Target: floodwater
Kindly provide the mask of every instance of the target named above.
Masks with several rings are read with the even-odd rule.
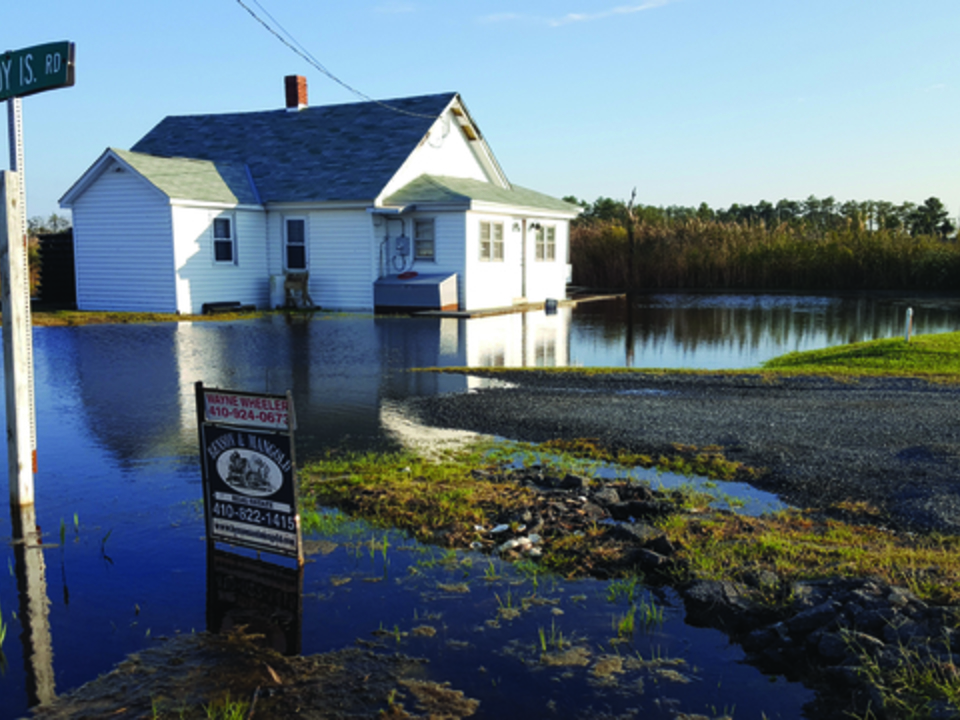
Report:
[[[0,516],[3,562],[0,571],[0,617],[7,630],[0,653],[0,720],[24,716],[32,704],[92,680],[128,655],[173,635],[244,621],[241,612],[217,604],[225,589],[256,584],[257,568],[208,565],[202,515],[194,384],[257,392],[293,392],[298,415],[297,454],[301,463],[330,448],[398,449],[406,432],[395,411],[395,401],[415,395],[468,391],[482,382],[457,376],[405,372],[407,368],[431,366],[526,366],[749,367],[784,352],[902,334],[906,306],[915,308],[915,333],[957,330],[960,318],[953,301],[818,297],[665,295],[645,297],[629,310],[622,301],[594,302],[546,316],[543,312],[470,320],[322,316],[292,323],[279,316],[249,322],[36,328],[34,335],[38,452],[36,512],[46,550],[26,553],[10,544],[13,517]],[[678,711],[716,716],[734,710],[737,718],[798,717],[813,695],[799,684],[761,674],[720,632],[688,627],[674,594],[637,588],[632,603],[600,581],[567,582],[510,567],[476,553],[449,554],[361,524],[348,523],[324,536],[312,536],[307,569],[272,600],[285,619],[274,628],[277,647],[311,653],[341,648],[361,639],[431,660],[424,671],[432,680],[447,681],[481,702],[477,717],[618,716],[670,717]],[[548,667],[538,662],[543,646],[577,649],[583,665]],[[615,642],[621,621],[633,605],[663,614]],[[774,498],[752,494],[760,507]],[[267,584],[275,589],[288,580],[274,578]]]

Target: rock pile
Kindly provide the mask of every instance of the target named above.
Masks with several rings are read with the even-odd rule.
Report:
[[[881,720],[885,717],[884,700],[874,682],[881,672],[909,668],[947,674],[960,672],[960,607],[930,606],[910,591],[874,578],[839,579],[785,583],[772,571],[742,572],[740,581],[691,580],[676,588],[685,602],[688,623],[724,630],[745,649],[749,660],[764,670],[802,680],[823,690],[821,697],[844,697],[835,707],[817,710],[822,718],[849,711],[852,706]],[[528,508],[498,517],[498,533],[487,534],[479,544],[506,557],[541,554],[541,538],[553,543],[565,537],[584,537],[577,573],[603,578],[631,570],[642,572],[648,580],[675,580],[683,566],[670,539],[651,522],[670,513],[690,512],[680,491],[654,491],[647,486],[624,480],[598,481],[571,474],[556,478],[534,467],[505,472],[474,471],[478,479],[516,482],[535,491],[535,500]],[[958,708],[945,701],[930,705],[930,718],[957,718]],[[758,595],[777,600],[770,603],[757,602]]]

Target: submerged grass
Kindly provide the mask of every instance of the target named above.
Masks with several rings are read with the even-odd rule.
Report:
[[[453,545],[462,544],[476,536],[475,526],[486,524],[488,511],[524,506],[531,501],[531,492],[511,484],[476,481],[471,472],[488,464],[483,455],[483,447],[479,446],[471,450],[450,452],[439,463],[410,453],[333,455],[307,465],[302,474],[303,493],[321,504],[334,505],[350,513],[357,513],[372,523],[393,526],[410,532],[420,540],[434,540],[436,531],[444,530],[447,543]]]
[[[882,518],[876,510],[863,504],[848,503],[821,510],[788,510],[756,518],[729,512],[709,512],[710,495],[681,490],[669,491],[664,497],[677,511],[656,522],[678,550],[685,577],[742,580],[747,572],[770,571],[780,580],[776,587],[757,589],[757,601],[769,603],[786,602],[780,591],[794,581],[833,577],[879,576],[891,584],[906,587],[928,602],[939,604],[960,603],[960,536],[936,534],[899,534],[880,527]],[[335,507],[374,523],[406,530],[421,540],[464,548],[478,536],[477,526],[489,526],[489,518],[531,505],[534,493],[514,484],[474,476],[474,469],[498,469],[489,458],[509,456],[510,443],[501,443],[497,453],[489,443],[447,453],[442,460],[425,459],[409,453],[332,456],[306,466],[301,475],[304,500]],[[597,525],[582,532],[543,538],[542,568],[565,575],[582,575],[616,548],[604,547],[605,528]],[[610,588],[610,600],[627,599],[636,591],[628,579]],[[490,564],[488,576],[498,575]]]
[[[622,449],[611,449],[601,445],[596,438],[580,438],[571,440],[558,439],[545,442],[540,447],[546,452],[576,458],[614,464],[629,468],[634,467],[655,468],[661,471],[690,476],[695,475],[705,476],[713,479],[732,480],[736,478],[756,477],[758,471],[739,462],[727,460],[718,446],[700,447],[676,443],[672,445],[673,453],[654,456],[629,452]]]

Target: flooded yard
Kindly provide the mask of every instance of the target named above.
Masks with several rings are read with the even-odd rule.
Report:
[[[298,412],[297,455],[302,463],[331,449],[397,450],[410,431],[393,411],[394,402],[411,396],[466,392],[486,381],[406,370],[434,366],[611,366],[715,368],[749,367],[787,351],[899,335],[906,306],[916,309],[915,333],[957,330],[960,316],[952,302],[909,299],[683,295],[645,297],[629,310],[621,300],[587,304],[550,315],[540,312],[470,320],[325,315],[291,321],[279,316],[248,322],[35,329],[34,333],[38,433],[37,520],[43,531],[43,598],[28,596],[20,551],[10,544],[11,518],[0,516],[7,572],[0,579],[0,616],[7,629],[0,658],[0,720],[22,717],[37,702],[71,690],[108,671],[129,654],[156,646],[166,638],[244,622],[215,604],[225,584],[251,570],[218,568],[206,557],[193,383],[272,394],[292,390]],[[311,655],[356,645],[425,658],[424,678],[450,685],[481,702],[474,717],[673,717],[679,712],[742,718],[800,717],[815,694],[798,684],[743,663],[744,652],[718,631],[690,627],[673,592],[596,580],[569,581],[540,572],[531,564],[511,565],[479,553],[446,551],[414,542],[401,534],[341,518],[308,533],[309,556],[301,583],[280,597],[291,616],[272,629],[278,647]],[[622,623],[635,605],[650,612],[628,632]],[[744,490],[760,506],[774,499]],[[675,481],[650,472],[653,483]]]

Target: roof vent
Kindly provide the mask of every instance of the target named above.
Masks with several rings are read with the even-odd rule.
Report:
[[[286,105],[287,111],[298,111],[307,108],[307,84],[305,76],[291,75],[284,78]]]

